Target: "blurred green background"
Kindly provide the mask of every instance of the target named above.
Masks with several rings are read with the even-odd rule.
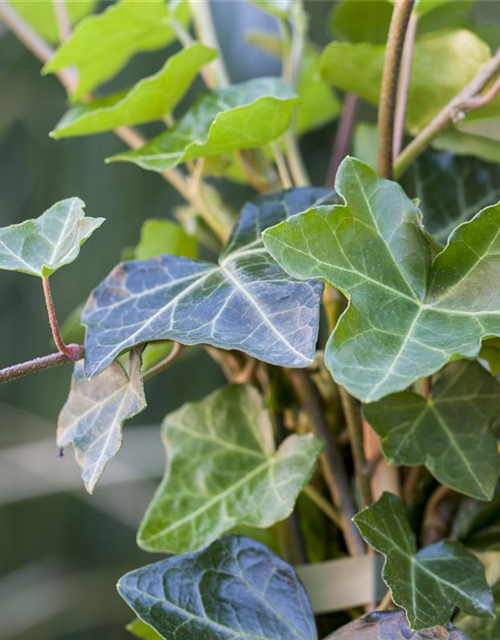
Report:
[[[188,400],[198,400],[224,381],[218,366],[200,349],[193,349],[177,365],[146,385],[149,408],[125,428],[125,448],[106,470],[94,496],[86,495],[71,450],[59,461],[55,444],[55,424],[68,392],[71,372],[69,365],[0,386],[0,639],[5,640],[123,640],[130,636],[123,627],[134,616],[116,593],[115,585],[121,574],[158,558],[139,550],[135,543],[135,530],[163,472],[164,456],[158,429],[162,417]],[[0,24],[0,219],[3,226],[36,217],[56,201],[76,194],[86,202],[88,215],[105,217],[107,221],[85,246],[79,259],[52,277],[52,289],[60,320],[66,318],[120,259],[122,248],[136,244],[145,218],[172,218],[172,211],[182,201],[161,177],[128,164],[104,165],[104,158],[122,149],[124,144],[111,134],[53,142],[47,135],[65,110],[65,94],[54,77],[41,77],[39,62]],[[39,279],[2,271],[0,279],[0,368],[50,352],[52,348]],[[277,30],[274,20],[242,0],[212,1],[216,23],[233,81],[280,73],[280,63],[247,44],[243,36],[246,30]],[[302,138],[302,147],[314,183],[323,184],[336,126],[335,122]],[[109,88],[122,88],[159,69],[171,51],[164,50],[159,53],[136,56]],[[312,38],[319,46],[329,41],[328,16],[333,4],[330,0],[307,0]],[[252,192],[243,186],[215,181],[233,210],[237,211]],[[496,35],[500,2],[477,3],[475,11]],[[184,102],[189,105],[202,85],[199,81]],[[374,121],[375,111],[363,106],[362,117]],[[155,127],[145,128],[147,134],[155,133]]]

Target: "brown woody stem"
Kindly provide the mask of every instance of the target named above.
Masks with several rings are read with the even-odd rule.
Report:
[[[67,363],[76,361],[84,357],[84,349],[83,345],[71,344],[66,346],[71,353],[71,357],[63,353],[56,353],[41,357],[5,368],[0,371],[0,384],[6,383],[25,376],[29,375]]]

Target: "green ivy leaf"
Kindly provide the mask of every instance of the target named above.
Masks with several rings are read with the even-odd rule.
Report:
[[[468,640],[497,640],[500,636],[500,583],[497,583],[493,589],[495,604],[495,612],[496,616],[494,620],[486,619],[482,619],[471,616],[461,616],[457,619],[456,624],[459,628],[467,634]]]
[[[354,521],[367,543],[386,558],[383,571],[383,579],[391,590],[393,602],[405,609],[412,630],[447,624],[456,607],[469,614],[481,617],[492,617],[494,611],[493,598],[484,576],[484,570],[480,562],[461,543],[439,542],[416,552],[416,538],[409,525],[405,509],[398,497],[385,492],[382,497],[372,506],[363,510],[354,517]]]
[[[490,427],[492,421],[500,412],[500,383],[477,363],[462,361],[450,365],[442,372],[433,386],[432,399],[427,400],[413,392],[405,392],[389,396],[364,408],[364,416],[379,436],[384,455],[391,465],[425,465],[440,482],[456,490],[481,500],[492,500],[500,469],[500,458],[498,454],[496,438]]]
[[[423,128],[477,73],[490,56],[489,47],[472,32],[462,29],[453,31],[441,31],[422,36],[416,43],[409,89],[407,121],[410,131],[415,132]],[[354,93],[371,104],[378,105],[385,54],[385,46],[366,43],[352,43],[332,42],[324,51],[321,62],[321,68],[324,79],[331,84],[345,91]],[[440,64],[436,65],[435,60],[440,60]]]
[[[422,633],[418,632],[412,633],[409,628],[405,614],[401,611],[391,611],[387,612],[374,612],[366,614],[339,629],[324,640],[468,640],[461,632],[451,625],[435,627],[427,629]]]
[[[57,445],[62,448],[72,443],[75,450],[75,457],[82,470],[82,478],[88,492],[92,494],[96,484],[102,473],[107,462],[117,454],[122,444],[122,426],[124,421],[140,413],[146,406],[140,371],[141,359],[139,354],[133,350],[130,355],[130,370],[128,375],[118,362],[113,363],[106,371],[92,381],[85,378],[83,362],[79,361],[75,365],[69,397],[59,416],[57,435]]]
[[[409,196],[418,198],[420,207],[424,216],[424,225],[441,244],[445,244],[450,233],[460,224],[471,219],[476,212],[497,202],[500,197],[500,166],[469,157],[459,157],[446,153],[439,153],[428,149],[409,169],[403,177],[402,185]]]
[[[126,630],[130,632],[133,635],[141,640],[162,640],[162,636],[161,636],[150,626],[138,618],[133,621],[127,625]]]
[[[170,169],[187,160],[261,146],[277,139],[289,126],[297,99],[290,85],[280,78],[255,78],[240,84],[204,92],[174,128],[165,132],[139,149],[115,155],[108,161],[122,161],[131,162],[145,169],[161,172]]]
[[[456,356],[475,357],[479,354],[482,337],[500,335],[500,299],[496,292],[500,235],[500,205],[485,209],[453,232],[445,249],[433,260],[435,247],[421,225],[421,212],[396,183],[380,179],[371,168],[357,160],[349,158],[342,163],[337,175],[336,191],[345,198],[346,206],[323,206],[295,216],[264,232],[264,243],[275,260],[293,277],[303,279],[321,278],[344,291],[350,298],[349,307],[340,320],[328,343],[325,356],[327,365],[335,380],[364,402],[371,402],[407,387],[420,377],[431,375]]]
[[[500,164],[500,141],[466,131],[456,128],[450,127],[439,135],[432,141],[432,145],[435,149],[449,152],[455,155],[466,156],[474,156],[486,162],[491,163]],[[484,120],[485,124],[489,123],[489,120]]]
[[[154,340],[176,340],[184,344],[208,344],[226,349],[239,349],[264,361],[289,366],[306,366],[314,357],[318,330],[319,306],[322,289],[321,282],[303,283],[290,278],[266,252],[260,236],[263,229],[320,202],[334,202],[334,192],[324,189],[303,188],[258,197],[244,206],[239,220],[217,264],[164,255],[147,261],[131,261],[117,266],[93,293],[86,306],[82,320],[87,327],[86,346],[86,372],[91,378],[106,368],[122,351],[141,343]]]
[[[45,39],[52,43],[59,43],[60,37],[56,16],[54,9],[54,0],[8,0],[19,15],[27,22]],[[68,17],[71,25],[75,24],[81,19],[93,11],[97,3],[96,0],[65,0]]]
[[[317,640],[313,613],[305,591],[293,568],[260,544],[247,538],[236,536],[227,536],[199,553],[170,558],[131,572],[121,578],[118,584],[119,593],[141,618],[167,640],[297,640]]]
[[[73,107],[62,118],[50,135],[56,139],[93,134],[111,130],[121,126],[129,126],[146,123],[168,117],[185,93],[202,67],[216,56],[215,51],[199,43],[193,44],[170,57],[160,71],[154,75],[143,79],[129,90]]]
[[[164,0],[151,0],[139,3],[135,0],[122,0],[110,6],[101,14],[89,16],[80,23],[69,38],[57,50],[54,56],[44,67],[44,73],[53,73],[74,65],[78,71],[78,85],[71,97],[72,101],[78,101],[96,87],[115,76],[127,63],[134,54],[143,51],[151,51],[164,47],[177,38],[170,22],[172,17],[185,26],[189,21],[189,9],[185,1],[171,3],[171,10]]]
[[[197,257],[198,249],[196,238],[190,235],[179,225],[168,220],[158,219],[148,219],[142,224],[140,241],[134,251],[134,258],[140,260],[146,260],[162,254],[168,254],[176,256],[181,256],[193,259]]]
[[[0,229],[0,269],[15,271],[41,277],[48,277],[61,267],[75,261],[80,251],[80,247],[104,221],[104,218],[86,218],[83,210],[84,204],[78,197],[66,199],[55,204],[38,218]]]
[[[329,19],[330,28],[333,33],[343,39],[353,43],[367,42],[375,44],[385,45],[393,10],[393,3],[388,0],[364,0],[361,5],[360,0],[343,0],[335,4]],[[360,6],[362,13],[362,19],[360,19]]]
[[[260,395],[253,387],[232,385],[217,391],[200,402],[186,404],[179,410],[167,416],[164,422],[162,433],[167,453],[168,466],[164,479],[147,511],[138,533],[138,543],[143,549],[168,553],[186,553],[203,548],[237,525],[268,527],[288,517],[302,488],[309,480],[322,447],[321,441],[312,434],[288,437],[275,451],[271,419]]]
[[[320,68],[320,55],[315,49],[310,48],[303,58],[297,89],[300,102],[297,109],[294,124],[297,135],[302,135],[307,132],[323,126],[338,116],[341,109],[341,105],[337,97],[321,77]]]

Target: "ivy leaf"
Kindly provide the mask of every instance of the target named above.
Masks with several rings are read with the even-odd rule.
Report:
[[[255,78],[240,84],[204,92],[174,128],[165,132],[137,150],[117,154],[108,160],[132,162],[145,169],[161,172],[172,168],[185,161],[232,151],[257,147],[276,140],[289,126],[297,99],[290,85],[280,78]]]
[[[83,362],[79,360],[75,365],[69,397],[59,416],[57,435],[57,446],[64,447],[71,443],[74,447],[76,460],[82,469],[82,478],[88,492],[92,494],[96,484],[102,473],[107,462],[117,454],[122,444],[122,426],[124,421],[140,413],[146,406],[140,371],[141,359],[139,354],[133,350],[130,355],[130,370],[128,375],[118,362],[113,363],[108,369],[95,379],[90,381],[85,378]]]
[[[148,625],[140,619],[137,618],[133,621],[127,625],[126,630],[130,632],[133,635],[141,640],[162,640],[162,636],[159,635],[152,627]]]
[[[85,205],[79,198],[74,197],[58,202],[36,219],[28,220],[22,223],[0,228],[0,269],[15,271],[41,277],[48,277],[61,267],[74,261],[78,256],[81,246],[104,221],[104,218],[86,218],[83,209]]]
[[[199,43],[194,43],[169,58],[161,70],[153,76],[143,79],[130,89],[107,97],[96,99],[89,103],[76,106],[68,111],[50,134],[55,139],[93,134],[111,130],[121,126],[130,126],[160,120],[169,115],[188,89],[202,66],[217,56],[215,51]]]
[[[445,244],[450,233],[458,225],[471,219],[476,212],[487,206],[495,204],[500,199],[500,166],[469,157],[460,157],[447,153],[442,153],[428,150],[408,169],[401,183],[410,197],[418,197],[424,217],[425,226],[441,244]]]
[[[166,253],[172,255],[193,258],[197,257],[198,250],[196,238],[190,235],[179,225],[168,220],[158,219],[148,219],[142,224],[140,241],[134,251],[134,257],[139,260],[145,260]]]
[[[463,29],[451,31],[441,31],[422,36],[416,43],[408,96],[408,115],[407,120],[410,131],[415,132],[423,128],[477,73],[490,57],[489,47],[472,32]],[[345,91],[354,93],[371,104],[378,105],[385,54],[385,46],[368,43],[358,43],[332,42],[323,52],[321,67],[324,79],[331,84]],[[440,64],[436,65],[434,60],[440,60]]]
[[[421,212],[396,183],[379,179],[371,168],[357,160],[348,158],[342,164],[337,175],[336,191],[345,198],[346,206],[323,206],[295,216],[264,232],[264,244],[276,261],[293,277],[304,279],[320,278],[343,290],[350,298],[349,308],[342,316],[328,343],[325,356],[327,365],[335,380],[362,401],[371,402],[407,387],[421,377],[433,374],[451,359],[478,356],[483,337],[500,335],[500,297],[496,295],[500,238],[500,205],[481,210],[470,222],[462,224],[453,232],[445,249],[432,261],[436,248],[421,226]]]
[[[493,598],[484,576],[484,568],[476,557],[458,542],[439,542],[416,552],[416,538],[409,525],[405,509],[399,498],[386,492],[374,505],[363,510],[354,517],[354,521],[367,543],[386,558],[383,571],[383,579],[391,590],[393,602],[405,609],[412,630],[447,624],[456,607],[469,614],[480,617],[492,617],[494,611]]]
[[[231,385],[215,392],[200,402],[189,403],[165,418],[162,434],[167,452],[168,467],[164,479],[147,511],[138,533],[138,543],[143,549],[168,553],[186,553],[203,548],[237,525],[268,527],[289,516],[300,492],[310,478],[322,446],[321,441],[312,434],[288,437],[275,451],[271,419],[260,395],[253,387]]]
[[[45,39],[52,43],[57,43],[61,40],[54,7],[54,0],[8,0],[19,15],[27,22]],[[93,11],[97,3],[96,0],[65,0],[66,8],[69,20],[72,26],[82,18]]]
[[[332,201],[333,191],[304,188],[259,197],[248,203],[243,209],[238,223],[216,264],[169,256],[164,256],[146,261],[133,261],[118,265],[92,294],[81,318],[87,327],[86,348],[86,372],[91,378],[101,372],[123,351],[140,343],[155,340],[176,340],[184,344],[208,344],[225,349],[238,349],[267,362],[289,366],[307,366],[314,356],[318,330],[319,308],[322,286],[319,282],[303,283],[288,277],[268,254],[261,241],[261,230],[320,201]]]
[[[500,141],[495,139],[486,137],[481,133],[475,133],[463,130],[462,126],[448,128],[439,135],[432,141],[432,145],[435,149],[450,152],[451,154],[463,156],[474,156],[489,163],[500,164]],[[479,125],[484,125],[493,126],[489,119],[482,122],[467,123],[475,128]]]
[[[54,56],[44,67],[43,73],[53,73],[74,65],[78,71],[78,85],[71,98],[73,102],[78,101],[96,87],[115,76],[127,63],[132,56],[139,52],[156,50],[164,47],[177,38],[171,24],[172,17],[185,26],[189,21],[189,9],[186,1],[166,3],[165,0],[149,0],[140,4],[135,0],[122,0],[107,8],[102,14],[89,16],[80,23],[69,38],[58,48]]]
[[[417,630],[414,634],[409,628],[405,614],[401,611],[389,611],[387,612],[374,612],[366,614],[339,629],[324,640],[468,640],[461,632],[451,625],[428,628],[422,633]]]
[[[411,391],[391,395],[378,402],[364,407],[364,416],[379,436],[384,454],[390,464],[411,466],[424,464],[441,483],[480,500],[492,500],[500,469],[500,463],[496,439],[490,428],[491,422],[500,412],[500,383],[476,362],[461,361],[450,365],[443,371],[433,386],[432,399],[427,400]]]
[[[254,638],[261,640],[317,640],[314,618],[307,596],[293,568],[260,544],[248,538],[236,536],[228,536],[213,543],[209,548],[194,554],[170,558],[128,573],[118,583],[119,593],[140,618],[150,625],[166,640],[250,640]]]
[[[497,583],[493,589],[495,601],[495,611],[496,615],[495,619],[482,619],[471,616],[461,616],[457,619],[456,623],[459,628],[467,634],[468,640],[497,640],[500,636],[500,583]]]

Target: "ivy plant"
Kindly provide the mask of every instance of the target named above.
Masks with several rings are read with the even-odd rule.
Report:
[[[498,585],[485,570],[498,543],[491,534],[498,525],[499,484],[500,196],[497,140],[488,137],[489,151],[471,142],[473,127],[497,113],[500,87],[500,54],[483,39],[468,2],[421,0],[372,0],[363,15],[356,0],[333,1],[329,22],[332,39],[322,53],[308,33],[308,8],[302,0],[254,0],[247,9],[266,12],[274,32],[249,32],[248,42],[282,61],[282,75],[231,82],[212,18],[213,3],[196,0],[117,0],[100,10],[96,3],[67,0],[27,2],[0,2],[0,18],[39,58],[45,74],[55,74],[67,91],[70,105],[49,134],[54,140],[114,132],[125,144],[119,153],[107,153],[107,162],[126,162],[157,174],[186,201],[182,210],[144,211],[137,223],[138,246],[124,249],[122,258],[60,330],[48,278],[73,260],[104,219],[86,216],[78,196],[59,201],[37,218],[0,229],[0,268],[41,278],[55,353],[0,369],[0,384],[56,366],[73,364],[68,399],[57,420],[57,448],[73,446],[86,491],[92,493],[127,435],[122,425],[145,409],[149,382],[197,347],[206,350],[226,375],[228,384],[167,414],[157,434],[167,453],[165,474],[144,516],[136,538],[141,549],[165,556],[118,579],[118,592],[137,616],[126,628],[133,637],[157,640],[352,640],[499,640]],[[353,603],[341,616],[314,616],[326,607],[309,598],[305,585],[331,571],[332,581],[343,566],[366,583],[384,582],[387,593],[382,599],[374,588],[365,615],[353,587],[345,587]],[[335,131],[330,164],[312,184],[301,144],[305,134]],[[112,93],[103,88],[140,52],[163,53],[165,62],[132,85]],[[232,180],[248,197],[238,216],[220,185]],[[379,577],[371,549],[386,557]],[[327,612],[340,610],[333,597]]]

